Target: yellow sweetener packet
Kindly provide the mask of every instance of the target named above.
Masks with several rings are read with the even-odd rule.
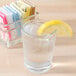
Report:
[[[31,7],[31,6],[20,0],[18,0],[17,2],[16,0],[16,5],[20,8],[25,12],[26,12],[26,15],[29,16],[30,15]]]

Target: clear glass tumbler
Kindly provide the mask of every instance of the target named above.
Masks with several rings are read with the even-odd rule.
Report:
[[[37,30],[42,23],[38,20],[37,19],[31,20],[29,20],[31,21],[23,25],[22,32],[22,39],[23,43],[24,57],[24,64],[28,69],[29,71],[37,73],[43,73],[49,70],[50,68],[51,70],[52,65],[53,51],[55,43],[55,38],[56,40],[55,32],[57,31],[54,31],[50,34],[45,35],[41,36],[38,36],[37,34]]]

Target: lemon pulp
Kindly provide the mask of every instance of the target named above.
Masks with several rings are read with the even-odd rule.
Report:
[[[37,31],[37,33],[38,35],[49,34],[53,32],[55,30],[57,30],[56,34],[58,38],[59,37],[72,37],[73,36],[73,32],[71,27],[69,27],[71,26],[66,23],[60,20],[53,20],[51,21],[45,22],[45,23],[41,25]]]

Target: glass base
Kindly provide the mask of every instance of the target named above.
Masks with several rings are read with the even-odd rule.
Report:
[[[42,66],[39,67],[38,65],[38,67],[29,65],[25,63],[24,62],[25,67],[31,72],[38,73],[39,74],[44,73],[48,71],[52,68],[52,65],[48,65],[44,66],[40,67]]]

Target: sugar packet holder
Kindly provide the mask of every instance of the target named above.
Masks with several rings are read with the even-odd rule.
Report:
[[[2,38],[1,40],[1,34],[0,37],[0,43],[4,45],[5,47],[9,48],[15,46],[17,44],[22,43],[21,36],[16,36],[14,39],[14,36],[12,40],[9,40],[8,32],[9,33],[10,32],[13,37],[16,33],[14,32],[19,28],[20,28],[25,24],[29,22],[31,20],[39,18],[38,17],[38,13],[36,12],[35,14],[28,17],[23,20],[23,19],[17,21],[12,23],[6,24],[4,24],[0,23],[0,25],[6,26],[11,25],[9,26],[14,25],[15,25],[15,24],[20,22],[21,24],[21,25],[14,28],[7,30],[3,30],[1,27],[0,30],[1,31],[4,33],[6,33],[6,39],[8,40],[4,41]]]
[[[22,26],[24,23],[28,22],[29,20],[34,19],[36,15],[36,13],[35,13],[35,6],[31,3],[28,1],[21,0],[24,1],[25,3],[27,3],[34,7],[34,11],[31,13],[31,16],[27,18],[22,19],[15,22],[12,22],[7,24],[2,24],[1,22],[0,25],[2,25],[2,26],[9,26],[9,25],[12,26],[12,25],[15,25],[16,23],[19,23],[20,21],[21,25],[15,28],[14,27],[9,29],[4,30],[1,27],[0,30],[2,32],[2,34],[4,33],[5,34],[5,37],[6,39],[4,40],[1,38],[2,37],[0,33],[0,41],[1,41],[0,43],[1,43],[6,46],[5,47],[8,47],[8,48],[14,46],[15,44],[17,44],[21,42],[21,36],[18,36],[17,35],[15,36],[15,34],[18,34],[15,32],[19,28],[21,29]],[[9,38],[9,34],[8,33],[11,33],[11,36],[13,36],[13,39],[10,40]],[[12,37],[11,38],[12,38]]]

